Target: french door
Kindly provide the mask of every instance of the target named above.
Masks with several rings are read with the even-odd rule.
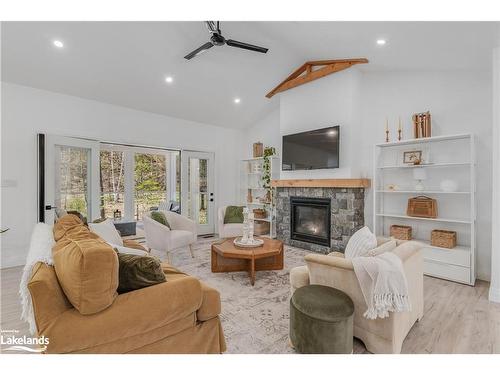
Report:
[[[214,233],[215,204],[214,189],[214,154],[205,152],[181,151],[181,211],[183,215],[195,221],[198,226],[198,234],[210,234]]]
[[[40,220],[50,224],[54,223],[56,210],[75,211],[86,217],[89,222],[99,217],[99,199],[100,195],[99,180],[99,161],[100,149],[99,142],[77,138],[49,135],[39,135],[39,159],[40,197]]]

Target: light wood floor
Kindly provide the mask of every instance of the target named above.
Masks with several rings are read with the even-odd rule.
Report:
[[[412,328],[403,345],[402,353],[500,353],[500,304],[488,302],[488,283],[479,281],[472,287],[429,277],[424,277],[424,318]],[[15,329],[19,331],[19,335],[28,334],[28,325],[20,320],[21,307],[19,302],[18,289],[22,271],[22,266],[8,269],[0,270],[1,276],[1,329],[8,330]]]

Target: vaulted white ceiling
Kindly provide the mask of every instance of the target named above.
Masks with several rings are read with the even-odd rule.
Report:
[[[267,55],[224,46],[213,48],[188,62],[183,56],[207,41],[209,35],[203,22],[3,22],[2,27],[2,80],[122,106],[227,127],[242,128],[251,124],[277,106],[279,94],[270,100],[264,95],[280,82],[293,70],[307,60],[365,57],[371,62],[358,68],[363,71],[420,70],[491,70],[491,50],[497,43],[498,23],[451,22],[221,22],[222,33],[225,37],[270,48]],[[65,48],[55,48],[52,43],[56,39],[63,41]],[[374,42],[381,37],[388,43],[382,47]],[[166,75],[173,76],[174,82],[170,85],[165,82]],[[232,100],[238,96],[242,102],[236,105]]]

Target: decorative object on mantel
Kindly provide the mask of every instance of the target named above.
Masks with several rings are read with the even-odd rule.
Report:
[[[390,228],[390,236],[400,240],[411,240],[412,238],[412,228],[411,226],[401,225],[391,225]]]
[[[257,142],[253,144],[253,157],[255,158],[264,156],[263,155],[263,145],[261,142]]]
[[[267,98],[270,98],[276,94],[323,77],[349,68],[354,65],[368,63],[367,58],[357,58],[353,59],[331,60],[307,61],[292,73],[283,81],[266,95]]]
[[[391,191],[395,191],[399,190],[399,186],[395,184],[388,184],[387,186],[387,190]]]
[[[357,179],[300,179],[278,180],[272,180],[271,186],[276,187],[321,187],[325,188],[329,187],[336,188],[369,188],[371,185],[371,180],[364,178]]]
[[[421,195],[416,197],[410,198],[408,199],[407,212],[407,216],[426,218],[437,218],[437,201],[431,197]]]
[[[431,137],[431,115],[429,111],[415,114],[412,116],[413,123],[414,133],[414,138],[424,138]]]
[[[398,132],[398,141],[401,141],[402,137],[402,128],[401,117],[399,117]]]
[[[413,178],[418,181],[416,185],[415,186],[415,190],[418,191],[424,191],[425,187],[422,181],[427,179],[427,174],[425,169],[423,168],[416,168],[414,169],[413,170]]]
[[[433,246],[450,249],[456,247],[457,241],[457,234],[455,231],[441,230],[437,229],[431,231],[431,245]]]
[[[385,142],[388,143],[389,141],[389,131],[388,118],[386,118],[385,134],[386,135]]]
[[[458,189],[458,185],[456,181],[450,179],[446,179],[442,181],[441,180],[440,187],[443,192],[456,192]]]

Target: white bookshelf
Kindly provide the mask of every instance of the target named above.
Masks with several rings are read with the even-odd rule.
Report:
[[[473,134],[456,134],[456,135],[432,137],[376,144],[374,148],[373,183],[375,192],[373,202],[373,219],[375,234],[381,236],[389,236],[391,224],[411,225],[414,239],[422,242],[426,245],[423,250],[425,274],[474,286],[476,275],[476,247],[475,232],[476,218],[475,143]],[[434,219],[407,216],[406,211],[408,199],[418,195],[425,195],[437,200],[438,216]],[[453,250],[430,246],[430,234],[433,229],[453,230],[457,232],[457,245]],[[403,155],[404,151],[421,151],[424,159],[422,166],[407,165],[403,163]],[[413,178],[414,168],[425,168],[427,177],[423,182],[425,188],[422,192],[415,189],[416,182]],[[455,191],[441,191],[440,182],[446,179],[455,181],[459,188]],[[396,185],[397,189],[389,189],[389,185]]]
[[[264,208],[267,212],[267,217],[263,218],[255,218],[255,222],[270,222],[270,231],[269,236],[274,238],[276,234],[275,215],[275,210],[273,202],[262,202],[261,199],[266,196],[267,190],[264,186],[262,179],[263,174],[262,165],[263,167],[264,158],[260,157],[258,158],[254,158],[244,159],[240,161],[240,180],[239,195],[240,204],[247,206],[251,210],[258,208]],[[271,179],[279,179],[279,172],[280,168],[278,155],[271,157]],[[252,201],[248,202],[248,193],[250,190],[252,194]]]

